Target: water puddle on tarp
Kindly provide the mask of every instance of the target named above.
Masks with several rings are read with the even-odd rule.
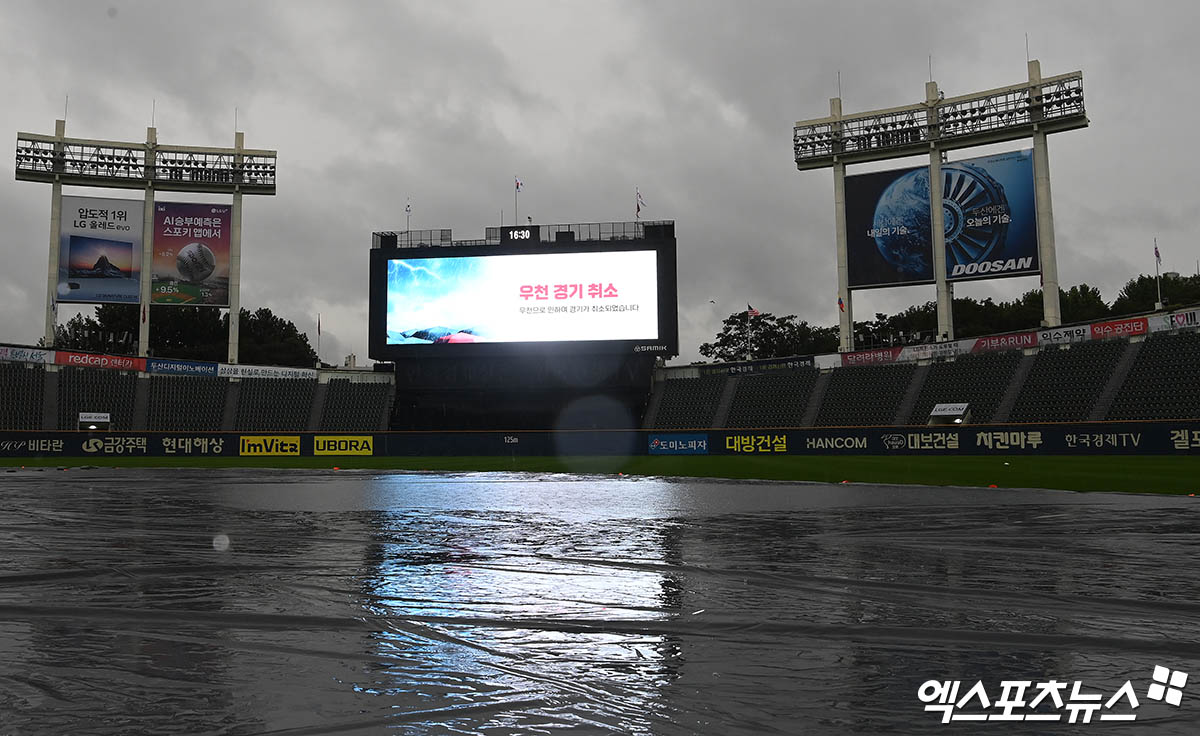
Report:
[[[459,474],[243,470],[72,470],[0,472],[0,734],[270,734],[825,733],[1195,733],[1200,719],[1200,684],[1184,686],[1180,706],[1146,697],[1156,664],[1200,680],[1200,569],[1195,557],[1200,509],[1197,498],[1056,492],[497,473]],[[1141,705],[1097,711],[1091,724],[1043,723],[943,723],[917,696],[927,680],[960,680],[962,692],[981,680],[994,702],[1004,681],[1077,682],[1108,700],[1128,679]],[[1101,713],[1135,713],[1134,723],[1097,723]]]

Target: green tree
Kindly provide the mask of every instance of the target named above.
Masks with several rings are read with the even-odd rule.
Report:
[[[762,359],[831,352],[836,350],[838,344],[837,329],[810,325],[797,319],[796,315],[777,316],[764,312],[752,317],[744,311],[729,316],[723,322],[721,331],[712,342],[702,344],[699,348],[700,355],[719,361],[737,361],[749,359]]]
[[[318,356],[309,344],[307,335],[300,332],[293,323],[275,315],[267,308],[261,308],[252,313],[242,309],[239,327],[239,362],[298,367],[314,367]]]
[[[1125,284],[1113,303],[1111,311],[1112,316],[1123,316],[1153,311],[1158,297],[1158,286],[1154,277],[1149,275],[1141,275]],[[1172,309],[1200,303],[1200,277],[1194,276],[1181,277],[1171,276],[1163,276],[1161,280],[1162,295],[1165,307]]]
[[[150,352],[157,357],[220,362],[227,358],[228,316],[214,307],[165,306],[151,307]],[[275,315],[266,307],[252,312],[242,308],[239,325],[239,361],[245,363],[299,367],[312,367],[318,359],[307,338],[293,323]],[[141,309],[138,305],[104,304],[97,307],[94,316],[77,315],[64,324],[57,326],[55,346],[59,348],[99,352],[136,353]]]
[[[1063,323],[1067,324],[1101,320],[1109,316],[1110,312],[1109,306],[1103,299],[1098,288],[1089,286],[1084,282],[1065,291],[1060,290],[1060,304]]]

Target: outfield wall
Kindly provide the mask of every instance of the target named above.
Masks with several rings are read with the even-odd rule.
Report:
[[[1182,421],[1005,425],[967,425],[959,427],[859,427],[770,430],[649,431],[475,432],[395,432],[368,434],[311,433],[55,432],[0,432],[0,458],[63,458],[64,464],[84,462],[89,458],[154,457],[326,457],[503,456],[786,455],[1200,455],[1200,421]]]

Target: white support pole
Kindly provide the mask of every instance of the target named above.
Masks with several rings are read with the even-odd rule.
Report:
[[[235,365],[238,361],[239,328],[240,316],[240,268],[241,246],[242,194],[240,184],[235,185],[231,214],[229,290],[228,363]],[[243,162],[244,133],[235,131],[235,169],[240,169]]]
[[[854,350],[853,318],[852,298],[848,280],[848,257],[847,230],[845,206],[845,164],[838,159],[833,163],[834,185],[835,229],[837,252],[837,282],[838,296],[845,309],[839,309],[839,352],[850,352]],[[842,111],[840,98],[830,98],[830,117],[840,118]],[[835,128],[840,131],[840,120],[835,123]]]
[[[936,287],[937,309],[937,341],[954,340],[952,302],[952,289],[947,279],[943,179],[941,168],[941,152],[935,140],[930,146],[929,181],[931,244],[933,271]],[[937,125],[935,105],[939,98],[938,84],[932,80],[926,84],[926,103],[930,106],[931,118],[930,125]]]
[[[143,221],[143,246],[140,276],[140,301],[138,355],[146,358],[149,354],[149,345],[152,293],[151,295],[154,243],[154,206],[155,200],[153,182],[148,181],[145,190]],[[155,162],[156,132],[155,127],[147,127],[145,159],[148,168]]]
[[[44,342],[47,347],[54,347],[56,334],[58,293],[61,241],[62,190],[60,175],[56,172],[52,187],[50,222],[47,293]],[[54,161],[59,162],[63,160],[63,139],[65,135],[65,120],[56,120],[55,130]]]
[[[1040,64],[1038,60],[1029,60],[1028,65],[1028,79],[1035,117],[1033,140],[1033,167],[1035,183],[1035,201],[1040,263],[1042,275],[1044,322],[1048,328],[1062,325],[1054,230],[1046,133],[1037,122],[1040,109],[1037,104],[1041,96],[1041,79]]]

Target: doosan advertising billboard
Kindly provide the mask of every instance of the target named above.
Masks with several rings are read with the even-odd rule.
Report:
[[[1031,149],[945,163],[941,166],[947,279],[957,281],[1031,275],[1040,272]],[[934,282],[928,166],[846,176],[845,189],[849,287],[869,288]]]
[[[123,200],[91,197],[63,196],[60,220],[60,250],[56,301],[61,302],[100,303],[140,303],[140,279],[143,244],[143,222],[144,202],[140,200]]]

